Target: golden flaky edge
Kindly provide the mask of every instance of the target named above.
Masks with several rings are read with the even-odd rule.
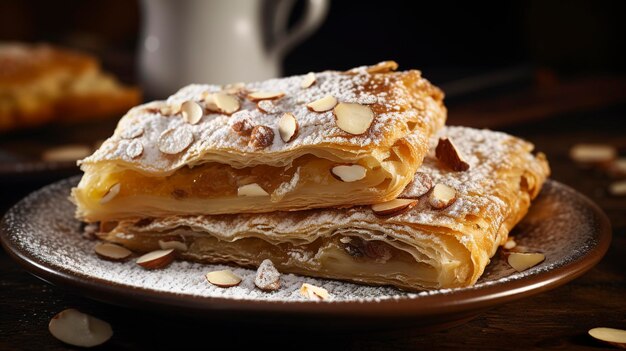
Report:
[[[186,259],[204,262],[222,262],[254,267],[267,258],[271,259],[281,272],[345,280],[367,284],[386,285],[412,290],[463,287],[474,285],[499,246],[505,243],[509,232],[527,213],[531,200],[537,196],[550,171],[544,154],[531,155],[533,147],[530,143],[503,133],[459,127],[447,127],[439,134],[452,138],[470,165],[469,171],[456,172],[445,169],[432,154],[427,158],[418,173],[428,175],[434,184],[441,183],[456,189],[457,200],[446,209],[436,210],[429,203],[429,193],[420,197],[417,206],[402,214],[386,218],[376,216],[369,206],[346,209],[328,209],[281,213],[180,217],[172,217],[121,222],[114,230],[100,235],[106,240],[119,243],[137,251],[149,251],[159,247],[158,240],[184,240],[189,249],[180,255]],[[355,264],[345,269],[339,269],[318,252],[308,252],[301,248],[319,247],[319,240],[341,242],[338,237],[344,236],[386,244],[415,258],[414,271],[403,275],[394,274],[388,262],[375,267],[359,259],[355,259]],[[416,173],[415,181],[408,186],[400,197],[411,198],[420,193],[420,178]],[[331,256],[345,260],[351,257],[334,250]],[[371,275],[363,273],[366,267],[374,267]],[[434,149],[438,138],[433,138],[430,145]]]
[[[102,72],[98,60],[86,54],[41,44],[37,45],[29,45],[13,43],[0,44],[0,132],[21,128],[41,125],[52,121],[71,122],[97,118],[118,116],[141,102],[141,93],[137,88],[122,86],[111,76]]]
[[[241,108],[230,116],[206,110],[197,124],[188,124],[180,114],[169,115],[160,109],[166,105],[169,109],[189,100],[206,105],[205,97],[219,91],[232,91],[228,88],[210,85],[193,85],[185,87],[164,102],[155,102],[132,109],[120,122],[114,134],[91,156],[81,161],[81,167],[85,174],[78,186],[73,190],[73,198],[77,206],[77,217],[89,221],[136,218],[151,210],[151,216],[266,212],[281,210],[293,210],[375,203],[395,198],[407,184],[427,153],[429,138],[445,124],[446,116],[442,92],[431,84],[416,70],[391,72],[388,62],[375,66],[361,67],[346,72],[326,71],[315,74],[316,83],[304,89],[301,85],[305,76],[296,76],[242,85],[237,88]],[[333,194],[319,194],[317,201],[309,196],[300,201],[299,193],[273,194],[271,198],[229,198],[220,204],[218,199],[195,198],[192,193],[184,204],[171,194],[150,197],[150,193],[140,194],[146,198],[134,196],[132,206],[123,203],[124,183],[120,181],[122,195],[104,205],[98,201],[116,181],[106,182],[107,175],[129,170],[148,177],[165,177],[184,167],[192,167],[207,163],[218,163],[240,168],[262,165],[276,167],[290,167],[297,158],[310,155],[339,164],[350,164],[362,161],[385,170],[389,179],[387,187],[365,189],[352,197]],[[363,135],[352,135],[339,128],[333,111],[317,112],[309,110],[307,104],[331,94],[340,102],[367,104],[374,112],[374,120]],[[232,126],[245,120],[253,126],[263,126],[273,131],[272,144],[257,148],[252,142],[253,136],[237,133]],[[249,92],[276,91],[286,94],[272,102],[275,110],[271,113],[261,111],[256,103],[245,97]],[[279,137],[278,125],[282,115],[287,112],[293,113],[299,126],[297,135],[287,143]],[[183,133],[192,139],[188,146],[176,153],[163,153],[160,142],[170,134]],[[141,155],[129,154],[129,149],[138,142],[142,143]],[[158,208],[151,206],[147,209],[136,202],[158,204]],[[321,177],[328,175],[328,169],[320,169]],[[94,195],[96,185],[100,186],[99,193]]]

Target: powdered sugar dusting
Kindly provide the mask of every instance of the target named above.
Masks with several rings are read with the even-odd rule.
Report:
[[[122,118],[114,135],[106,141],[95,154],[85,159],[83,163],[99,162],[109,160],[120,161],[146,171],[170,172],[184,165],[216,159],[215,152],[226,151],[232,155],[228,160],[221,160],[237,167],[247,164],[273,164],[279,162],[290,163],[279,156],[271,158],[268,154],[310,147],[328,147],[334,143],[349,147],[375,145],[381,147],[396,142],[387,136],[404,129],[407,133],[420,133],[427,137],[442,125],[445,119],[445,110],[442,105],[440,91],[414,71],[372,75],[361,71],[351,74],[328,71],[316,74],[317,83],[306,89],[299,87],[304,75],[247,84],[243,89],[247,91],[279,91],[287,93],[282,98],[257,104],[246,99],[241,99],[241,110],[231,116],[215,113],[206,114],[198,124],[186,126],[193,137],[193,142],[188,149],[175,156],[164,155],[159,148],[158,141],[161,134],[168,130],[181,128],[185,123],[180,115],[166,116],[161,114],[156,106],[165,102],[154,102],[133,108]],[[341,102],[360,102],[367,103],[378,111],[370,130],[362,136],[351,136],[337,128],[332,110],[321,113],[310,111],[305,105],[327,95],[333,95]],[[247,137],[233,133],[232,124],[244,117],[250,121],[253,127],[259,125],[268,126],[278,136],[278,124],[281,114],[286,112],[294,113],[299,125],[299,135],[287,144],[277,137],[269,148],[258,150],[248,144]],[[166,100],[168,104],[177,106],[188,100],[199,102],[207,95],[221,90],[220,86],[193,84],[185,87]],[[122,138],[128,129],[135,130],[139,128],[145,132],[140,136],[145,151],[141,158],[131,159],[123,150]],[[408,121],[414,121],[417,127],[412,132],[403,128]],[[413,87],[407,88],[401,80],[410,74]],[[237,157],[246,154],[245,162]],[[394,137],[405,137],[406,133]]]
[[[129,287],[129,292],[134,287],[175,294],[182,299],[188,296],[215,297],[244,300],[296,302],[307,301],[298,292],[303,282],[326,288],[333,297],[327,302],[357,301],[370,302],[394,299],[427,299],[431,296],[460,293],[466,290],[498,285],[505,288],[509,282],[540,274],[581,259],[598,245],[599,225],[600,220],[579,195],[570,189],[555,182],[548,182],[529,214],[520,224],[515,233],[517,244],[546,254],[546,261],[522,273],[518,273],[508,266],[501,255],[494,256],[484,275],[474,287],[458,289],[444,289],[414,293],[410,293],[387,287],[374,287],[321,279],[316,279],[287,274],[281,276],[281,289],[275,292],[263,292],[254,286],[255,270],[224,266],[177,261],[164,270],[146,271],[131,261],[121,263],[102,261],[92,251],[97,242],[84,239],[81,235],[81,224],[73,218],[74,206],[66,199],[70,189],[79,179],[75,177],[49,186],[27,197],[6,214],[3,225],[5,232],[4,239],[6,246],[55,271],[61,271],[75,276],[96,278]],[[208,271],[230,269],[244,280],[239,286],[227,289],[219,288],[207,283],[204,276]],[[549,218],[545,218],[545,210],[553,211]]]

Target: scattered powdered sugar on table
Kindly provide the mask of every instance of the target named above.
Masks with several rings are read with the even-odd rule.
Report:
[[[183,300],[186,296],[216,297],[229,299],[312,303],[299,294],[299,287],[305,282],[328,289],[331,299],[320,303],[337,303],[343,301],[372,302],[393,299],[423,299],[433,295],[452,294],[465,290],[505,284],[529,275],[537,275],[581,258],[597,245],[596,239],[599,220],[580,197],[570,189],[555,182],[548,182],[526,218],[513,233],[518,245],[540,251],[546,255],[546,261],[522,274],[514,272],[497,253],[477,285],[471,288],[457,289],[444,289],[412,293],[388,287],[374,287],[329,280],[309,278],[290,274],[281,274],[281,288],[274,292],[263,292],[254,286],[256,271],[251,269],[179,261],[162,270],[146,271],[130,260],[122,263],[101,260],[94,254],[93,249],[97,242],[82,238],[81,223],[74,219],[74,206],[67,199],[70,188],[78,182],[78,176],[51,185],[28,196],[7,213],[1,226],[4,230],[4,239],[8,247],[54,271],[62,271],[75,276],[95,278],[127,286],[130,293],[135,287],[176,294]],[[244,279],[239,286],[223,289],[207,283],[204,276],[208,271],[229,269]],[[552,216],[545,219],[545,212],[551,210]]]

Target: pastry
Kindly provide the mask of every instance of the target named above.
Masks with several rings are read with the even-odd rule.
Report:
[[[135,88],[122,86],[111,76],[102,72],[96,59],[86,54],[42,44],[34,45],[11,43],[0,44],[0,132],[26,127],[38,126],[51,121],[73,121],[112,116],[124,112],[141,101],[141,93]]]
[[[100,235],[105,240],[123,245],[134,251],[144,252],[164,247],[176,247],[181,257],[192,261],[228,263],[254,267],[269,258],[280,272],[345,280],[369,284],[389,285],[411,290],[464,287],[474,284],[481,275],[497,248],[505,243],[509,232],[526,213],[533,198],[537,196],[550,170],[543,154],[532,155],[532,144],[504,133],[460,127],[447,127],[430,141],[431,152],[411,182],[397,199],[388,203],[339,209],[317,209],[295,212],[279,212],[259,214],[238,214],[207,216],[171,216],[103,223]]]
[[[165,101],[157,101],[133,108],[121,119],[115,132],[94,154],[80,163],[85,174],[73,194],[79,218],[89,221],[105,221],[151,217],[285,211],[370,204],[393,199],[403,190],[427,153],[429,137],[443,126],[446,115],[442,92],[427,81],[415,70],[395,72],[395,62],[384,62],[374,66],[364,66],[345,72],[329,71],[247,84],[234,84],[229,86],[191,85],[183,88]]]

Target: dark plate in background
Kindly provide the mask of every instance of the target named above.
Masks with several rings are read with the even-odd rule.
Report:
[[[44,159],[44,153],[62,147],[71,145],[80,146],[93,151],[99,143],[112,135],[118,120],[117,118],[99,120],[74,124],[58,124],[0,134],[0,182],[7,183],[20,182],[41,181],[45,180],[50,181],[80,173],[75,160],[50,160]]]

